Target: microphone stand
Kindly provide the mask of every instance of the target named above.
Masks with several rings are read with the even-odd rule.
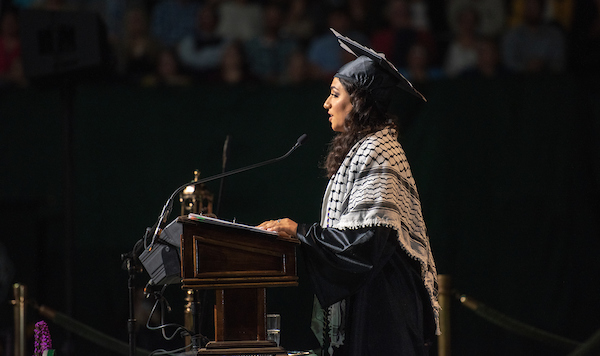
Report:
[[[133,256],[127,256],[125,260],[125,266],[128,272],[128,282],[129,312],[129,316],[128,320],[127,327],[129,338],[129,355],[134,356],[136,348],[136,322],[134,309],[135,293],[135,289],[134,282],[136,270],[134,266]]]
[[[279,157],[230,171],[222,173],[196,181],[193,181],[185,184],[176,189],[171,195],[163,207],[163,208],[154,228],[153,226],[154,231],[150,245],[150,247],[146,246],[146,238],[144,238],[145,249],[151,249],[156,239],[161,233],[161,225],[166,222],[166,220],[171,212],[174,197],[187,187],[202,184],[211,181],[227,177],[236,174],[260,167],[282,160],[286,158],[305,142],[307,138],[307,134],[302,134],[297,140],[296,144],[285,154]]]
[[[134,282],[136,273],[142,272],[142,269],[137,262],[140,243],[138,240],[131,252],[122,254],[121,258],[123,262],[122,268],[128,271],[128,289],[129,315],[127,324],[129,347],[129,356],[135,356],[136,352],[136,321],[134,308],[135,304],[135,286]]]

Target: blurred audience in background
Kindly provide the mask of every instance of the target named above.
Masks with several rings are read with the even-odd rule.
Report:
[[[353,28],[362,32],[367,31],[367,20],[369,8],[373,1],[359,0],[347,0],[346,4]]]
[[[281,30],[284,18],[283,10],[279,4],[273,2],[266,5],[263,10],[263,27],[259,35],[245,42],[245,50],[250,70],[253,76],[264,82],[275,84],[281,84],[287,72],[290,57],[297,47],[297,44],[292,39],[284,38],[281,34]]]
[[[283,37],[294,39],[300,46],[305,46],[314,34],[316,25],[313,19],[313,14],[311,14],[311,9],[309,4],[309,0],[289,0],[288,10],[285,17],[281,30],[281,33]]]
[[[475,66],[478,59],[477,46],[479,37],[480,21],[480,13],[473,5],[466,5],[462,8],[455,12],[456,20],[454,21],[456,25],[445,56],[444,65],[445,74],[449,77],[457,77],[466,70]]]
[[[580,1],[570,0],[546,0],[541,2],[541,13],[542,21],[546,23],[556,25],[566,31],[570,30],[572,22],[575,4]],[[509,27],[514,27],[523,23],[528,15],[527,14],[527,0],[507,0],[507,6],[509,7],[511,16],[508,18],[507,22]]]
[[[477,13],[478,23],[477,31],[479,35],[490,38],[500,36],[506,27],[506,2],[510,0],[451,0],[447,11],[449,24],[451,29],[454,33],[459,33],[461,25],[459,13],[463,12],[465,8],[471,8]]]
[[[229,85],[233,85],[255,81],[249,70],[243,44],[238,40],[234,40],[228,44],[223,53],[220,64],[220,79],[225,83]]]
[[[515,27],[508,30],[504,36],[502,46],[502,54],[503,62],[509,70],[516,72],[540,72],[544,71],[559,72],[565,68],[566,50],[566,40],[562,31],[555,25],[547,23],[543,16],[544,4],[544,0],[525,0],[523,18],[523,22]]]
[[[210,3],[206,3],[197,13],[195,29],[193,33],[183,38],[177,47],[178,53],[185,70],[189,72],[197,81],[213,80],[218,76],[221,59],[227,45],[227,41],[218,34],[216,30],[219,22],[218,14],[215,6]]]
[[[219,0],[219,15],[220,19],[217,31],[221,37],[228,39],[250,40],[260,35],[262,31],[263,15],[262,7],[260,3],[249,0]]]
[[[429,17],[429,3],[425,0],[411,0],[409,3],[412,21],[414,28],[421,31],[431,31],[431,21]]]
[[[15,86],[25,86],[26,82],[21,61],[21,45],[19,35],[19,30],[18,15],[16,10],[11,9],[0,14],[0,88],[5,88]]]
[[[181,65],[176,53],[173,49],[164,48],[158,55],[154,71],[150,74],[144,77],[141,82],[142,86],[147,86],[151,87],[160,86],[186,86],[191,84],[192,82],[191,78],[184,74],[181,69]]]
[[[465,70],[461,73],[461,76],[466,77],[471,77],[494,78],[507,74],[507,70],[501,63],[498,45],[497,41],[495,39],[487,37],[483,37],[478,42],[476,46],[477,54],[477,61],[475,65]]]
[[[437,50],[434,37],[427,28],[420,28],[416,26],[413,16],[413,11],[408,0],[389,0],[385,8],[385,12],[387,25],[373,33],[371,40],[371,44],[374,50],[385,53],[388,59],[397,67],[406,67],[410,49],[414,44],[418,43],[426,47],[430,57],[433,58],[437,56]]]
[[[66,0],[43,0],[36,2],[35,7],[40,9],[54,11],[60,11],[73,10],[77,9],[77,4],[70,2]]]
[[[338,8],[334,7],[329,10],[326,19],[326,26],[320,32],[320,34],[313,38],[310,42],[307,49],[307,54],[308,60],[311,66],[312,77],[324,80],[329,80],[341,66],[355,58],[353,56],[341,48],[336,37],[330,30],[330,27],[341,33],[365,45],[369,45],[368,37],[361,32],[353,28],[352,21],[346,8]]]
[[[107,35],[109,43],[114,44],[119,41],[122,36],[124,36],[125,29],[126,15],[127,10],[134,7],[148,10],[144,0],[86,0],[84,10],[98,13],[106,25]]]
[[[353,59],[352,55],[341,49],[329,27],[382,53],[411,80],[423,83],[447,78],[480,76],[493,78],[499,75],[539,72],[600,73],[600,0],[449,0],[440,2],[431,0],[5,0],[0,9],[2,24],[0,43],[0,86],[13,88],[27,84],[21,66],[17,20],[20,10],[27,9],[96,11],[105,19],[108,39],[112,46],[118,77],[122,83],[164,85],[216,82],[234,84],[252,81],[289,85],[313,80],[326,81],[345,63]]]
[[[290,55],[288,63],[288,69],[286,74],[284,75],[282,83],[285,84],[298,84],[310,81],[312,78],[311,67],[305,54],[300,50],[296,50]]]
[[[402,75],[415,85],[417,85],[429,82],[443,78],[444,74],[441,68],[432,66],[430,62],[430,56],[427,47],[419,43],[415,43],[409,50],[407,61],[407,66],[405,67],[398,68]]]
[[[151,16],[152,24],[152,35],[160,41],[164,45],[168,47],[172,47],[176,45],[185,37],[193,33],[195,26],[196,15],[200,7],[200,2],[192,0],[160,0],[154,5]]]
[[[115,52],[117,60],[117,74],[125,81],[131,83],[139,83],[146,76],[150,74],[154,71],[161,46],[160,42],[153,37],[150,33],[148,15],[144,9],[140,7],[135,7],[128,10],[125,15],[124,24],[124,33],[122,37],[115,40]]]

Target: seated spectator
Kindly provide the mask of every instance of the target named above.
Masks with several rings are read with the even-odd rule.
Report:
[[[549,0],[544,2],[542,12],[543,22],[560,26],[565,32],[570,31],[573,23],[574,25],[573,16],[574,18],[575,7],[582,1],[568,0]],[[510,11],[510,16],[507,22],[511,28],[517,26],[525,21],[526,4],[526,0],[510,0],[508,4]]]
[[[270,4],[265,6],[263,12],[264,24],[264,28],[261,35],[245,42],[245,50],[250,70],[253,75],[260,80],[270,83],[281,83],[286,72],[291,54],[296,50],[297,46],[295,42],[289,39],[283,38],[280,34],[283,18],[282,8],[275,4]]]
[[[411,82],[418,87],[417,85],[439,79],[444,77],[444,73],[440,68],[432,67],[429,58],[426,47],[420,43],[416,43],[410,48],[407,59],[407,67],[403,68],[399,68],[400,73]]]
[[[368,41],[367,36],[360,32],[353,29],[351,24],[351,20],[346,10],[342,8],[334,8],[328,13],[327,20],[327,27],[323,34],[312,39],[308,45],[307,54],[308,60],[311,66],[312,76],[316,79],[331,80],[331,78],[341,66],[356,58],[340,47],[337,38],[328,28],[333,28],[341,34],[368,46]]]
[[[348,13],[352,24],[354,29],[358,31],[367,31],[369,26],[368,21],[369,11],[371,11],[373,6],[373,2],[368,0],[346,0],[346,4]],[[377,4],[374,5],[378,8]]]
[[[23,71],[21,56],[21,46],[19,34],[17,11],[9,10],[4,12],[0,18],[0,88],[5,87],[10,87],[15,85],[26,86],[26,80]]]
[[[547,71],[558,72],[563,70],[565,66],[566,47],[565,38],[562,32],[555,26],[544,23],[542,14],[543,6],[543,0],[527,0],[525,6],[525,12],[524,23],[508,31],[503,38],[502,51],[502,55],[503,61],[509,70],[517,72],[536,72]]]
[[[476,66],[477,60],[477,51],[478,35],[477,31],[479,24],[479,13],[476,8],[468,6],[456,13],[457,18],[457,31],[451,41],[444,60],[444,68],[445,72],[448,77],[455,77],[459,75],[464,71],[468,69]]]
[[[315,26],[313,19],[309,13],[309,9],[308,0],[291,0],[289,6],[284,23],[282,27],[282,35],[303,44],[307,43],[314,34]]]
[[[154,71],[157,59],[160,49],[160,43],[151,36],[148,23],[148,18],[144,9],[137,7],[131,9],[127,12],[124,20],[125,30],[124,37],[118,40],[116,45],[117,65],[117,70],[120,76],[130,83],[139,83],[141,79]]]
[[[413,25],[416,29],[426,31],[431,31],[431,25],[429,15],[429,9],[430,5],[428,0],[413,0],[410,2],[411,14],[412,12]]]
[[[222,55],[220,67],[221,75],[221,79],[224,83],[233,85],[251,81],[254,79],[250,73],[247,62],[243,46],[240,41],[231,41],[226,47]]]
[[[111,45],[115,45],[124,35],[125,16],[128,9],[135,6],[129,4],[133,1],[131,0],[87,0],[85,6],[82,8],[86,11],[98,13],[100,15],[106,26],[108,40]]]
[[[311,79],[311,75],[310,66],[307,58],[305,54],[301,51],[297,49],[290,57],[288,66],[288,70],[284,79],[284,84],[298,84],[306,82]]]
[[[219,24],[216,32],[223,38],[231,40],[238,39],[243,41],[252,39],[260,35],[263,21],[263,13],[261,5],[251,0],[225,0],[221,2],[219,9]]]
[[[427,47],[428,52],[434,61],[437,56],[437,50],[435,40],[432,34],[428,31],[416,28],[414,24],[410,5],[407,0],[389,0],[386,6],[386,13],[388,23],[386,27],[375,32],[371,38],[372,48],[377,51],[385,53],[388,59],[397,67],[406,67],[409,49],[416,43],[420,43]]]
[[[218,16],[213,5],[207,3],[199,11],[197,15],[196,26],[194,33],[184,38],[178,45],[178,51],[179,57],[185,69],[198,79],[209,78],[213,77],[217,74],[223,53],[228,43],[216,33],[216,29],[218,22]]]
[[[151,17],[152,23],[152,33],[153,37],[159,40],[164,47],[175,47],[184,37],[193,33],[195,25],[195,21],[196,15],[200,7],[200,3],[192,0],[160,0],[153,8]]]
[[[473,8],[477,11],[479,20],[477,31],[481,36],[492,37],[500,36],[504,30],[506,22],[506,17],[505,0],[452,0],[449,5],[447,14],[450,27],[454,33],[460,31],[459,14],[467,7]]]
[[[164,49],[159,53],[155,71],[154,73],[147,76],[142,80],[142,86],[148,86],[152,87],[159,86],[186,86],[192,83],[191,78],[185,75],[181,71],[180,64],[175,51],[168,49]]]
[[[500,58],[497,41],[490,38],[483,38],[477,42],[477,61],[476,65],[462,72],[460,76],[467,77],[473,77],[494,78],[506,74],[507,72],[500,60]]]

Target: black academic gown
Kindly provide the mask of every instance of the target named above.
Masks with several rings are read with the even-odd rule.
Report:
[[[395,229],[384,227],[373,227],[354,230],[339,230],[331,228],[321,228],[317,223],[311,226],[300,224],[297,232],[315,293],[322,307],[326,307],[343,299],[346,301],[345,316],[345,336],[344,345],[338,349],[334,347],[334,355],[363,356],[399,355],[404,356],[423,356],[428,354],[428,345],[434,337],[435,331],[431,304],[420,276],[418,263],[410,258],[400,246]]]

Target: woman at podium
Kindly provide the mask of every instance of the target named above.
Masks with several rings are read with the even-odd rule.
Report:
[[[337,132],[331,143],[325,165],[329,181],[324,197],[320,223],[302,224],[287,218],[262,222],[258,227],[299,239],[316,296],[311,327],[322,345],[322,355],[378,356],[383,355],[428,355],[428,350],[439,330],[437,292],[437,275],[422,214],[418,191],[403,150],[397,139],[397,127],[394,119],[387,111],[393,89],[399,87],[420,98],[426,100],[383,56],[334,31],[344,49],[357,56],[355,60],[345,65],[335,74],[324,107],[328,112],[332,129]]]

